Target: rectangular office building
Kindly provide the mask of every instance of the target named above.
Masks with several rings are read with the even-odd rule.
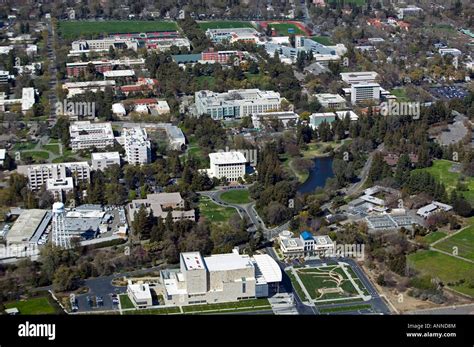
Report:
[[[198,116],[207,114],[216,120],[221,120],[227,118],[240,118],[254,114],[263,112],[280,110],[282,98],[278,92],[270,91],[264,91],[257,89],[243,89],[239,90],[232,90],[222,93],[217,93],[207,90],[195,92],[195,102]]]

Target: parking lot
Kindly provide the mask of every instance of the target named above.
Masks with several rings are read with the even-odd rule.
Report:
[[[435,98],[440,99],[447,100],[459,98],[461,99],[467,97],[468,93],[467,89],[457,86],[443,86],[441,87],[436,87],[430,88],[430,92]]]

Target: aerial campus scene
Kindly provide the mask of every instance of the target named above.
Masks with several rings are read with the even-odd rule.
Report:
[[[3,0],[0,9],[0,317],[45,316],[168,316],[203,315],[314,316],[315,321],[327,316],[474,315],[474,6],[470,0],[235,0],[183,0],[17,1]]]

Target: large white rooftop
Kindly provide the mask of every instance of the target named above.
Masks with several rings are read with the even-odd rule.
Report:
[[[204,258],[207,267],[209,272],[214,271],[226,271],[230,270],[243,269],[251,267],[254,267],[249,257],[244,255],[240,255],[236,253],[230,253],[226,254],[221,254],[213,255]]]
[[[354,72],[340,73],[341,79],[345,82],[349,84],[368,83],[373,83],[377,77],[378,76],[377,72],[371,71],[367,71],[363,72]]]
[[[257,254],[253,256],[253,258],[256,264],[262,275],[267,283],[278,282],[282,281],[282,273],[280,268],[276,261],[271,257],[267,254]]]
[[[230,152],[221,152],[211,153],[209,154],[210,160],[212,164],[220,165],[227,164],[243,164],[247,162],[244,155],[240,152],[236,151],[232,151]]]

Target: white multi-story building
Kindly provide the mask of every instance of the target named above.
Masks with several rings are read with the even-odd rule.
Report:
[[[209,176],[219,178],[217,179],[225,178],[230,181],[236,181],[240,178],[243,178],[245,174],[245,169],[247,161],[245,157],[241,152],[235,151],[229,152],[218,152],[209,154],[210,162],[210,168],[211,169],[207,170]]]
[[[346,107],[346,101],[343,97],[338,94],[323,93],[321,94],[316,94],[315,96],[320,104],[325,108],[328,108],[336,110],[343,109]]]
[[[334,255],[335,246],[332,240],[327,235],[313,236],[310,232],[306,231],[302,232],[298,238],[289,237],[289,231],[285,231],[280,234],[279,239],[280,248],[284,256],[290,257],[300,257],[317,255],[323,257],[329,257]]]
[[[450,55],[454,57],[458,57],[462,55],[462,53],[459,49],[453,48],[440,48],[439,50],[439,54],[442,56]]]
[[[34,191],[40,190],[42,186],[46,184],[49,179],[60,180],[69,177],[73,177],[75,185],[79,182],[89,182],[90,178],[90,168],[88,162],[69,162],[71,163],[51,164],[21,165],[17,167],[17,172],[28,177],[29,188]]]
[[[136,165],[146,164],[150,162],[151,158],[151,144],[148,138],[147,132],[144,128],[136,127],[131,128],[124,128],[121,140],[125,149],[126,155],[126,159],[129,164]]]
[[[92,123],[89,121],[78,121],[70,124],[70,141],[72,150],[75,151],[91,148],[98,148],[102,149],[114,145],[115,140],[111,124],[110,122],[98,123]]]
[[[208,114],[214,119],[235,118],[239,118],[253,114],[271,111],[275,111],[280,110],[282,98],[278,92],[270,91],[264,91],[257,89],[243,89],[239,90],[232,90],[222,93],[216,93],[208,90],[195,92],[195,102],[198,115]]]
[[[378,102],[380,99],[381,86],[377,83],[360,83],[351,85],[351,104],[357,104],[361,102],[372,101]]]
[[[399,19],[403,19],[408,16],[416,16],[420,14],[423,10],[422,8],[415,6],[411,5],[406,7],[397,9],[397,16]]]
[[[230,43],[239,42],[259,43],[259,34],[257,30],[253,28],[218,28],[216,29],[207,29],[206,34],[209,38],[209,39],[215,43],[221,43],[225,41]]]
[[[55,201],[63,202],[67,196],[67,194],[73,191],[74,187],[73,177],[66,177],[64,178],[51,178],[46,180],[46,190],[50,192],[53,196]]]
[[[72,51],[109,51],[110,47],[115,48],[124,48],[131,49],[136,51],[138,47],[138,41],[132,38],[128,39],[122,38],[103,38],[105,39],[89,40],[80,40],[72,42]]]
[[[341,79],[349,85],[358,84],[375,83],[378,76],[377,72],[371,71],[367,71],[369,72],[354,72],[340,73]]]
[[[35,103],[35,89],[31,87],[29,88],[23,88],[22,91],[22,97],[21,102],[22,112],[25,112],[31,109]]]
[[[211,255],[203,258],[199,252],[188,252],[180,254],[180,270],[162,270],[161,274],[165,303],[173,305],[185,305],[209,303],[229,302],[262,297],[268,297],[277,287],[282,278],[281,270],[275,260],[266,254],[250,256],[239,254],[237,249],[231,253]]]
[[[119,165],[120,167],[120,157],[119,152],[98,152],[96,153],[92,153],[91,157],[92,167],[93,170],[103,170],[113,165]]]
[[[128,296],[136,308],[145,308],[152,305],[152,296],[149,285],[148,283],[132,283],[130,280],[127,287],[127,292]]]
[[[275,112],[269,112],[257,113],[252,115],[252,123],[255,129],[260,129],[265,125],[261,123],[271,122],[272,120],[276,120],[279,122],[281,122],[284,127],[296,126],[299,119],[299,115],[292,111],[277,111]]]

